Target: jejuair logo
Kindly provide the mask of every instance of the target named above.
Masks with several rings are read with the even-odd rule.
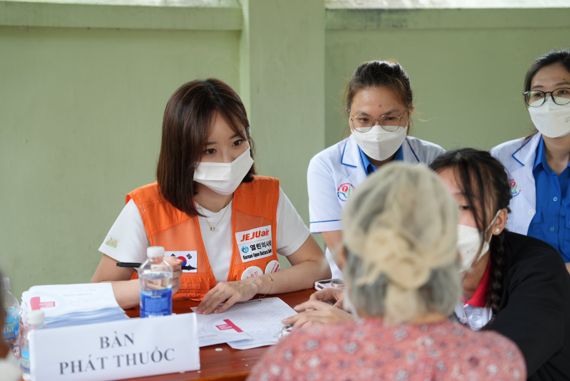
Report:
[[[265,237],[269,235],[270,231],[269,229],[261,229],[251,232],[243,233],[240,241],[241,242],[252,240],[258,238]]]
[[[241,250],[244,254],[247,254],[249,251],[249,247],[247,246],[243,246],[242,245]]]

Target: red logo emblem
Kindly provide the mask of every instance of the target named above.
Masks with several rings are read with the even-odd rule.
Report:
[[[338,186],[337,191],[337,196],[340,201],[347,201],[350,195],[354,188],[352,184],[348,183],[343,183]]]

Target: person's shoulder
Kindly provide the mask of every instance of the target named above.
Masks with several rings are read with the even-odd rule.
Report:
[[[310,161],[310,165],[314,163],[335,163],[339,162],[341,157],[349,138],[346,138],[330,146],[319,152],[315,155],[313,157]]]
[[[139,192],[155,192],[159,191],[159,187],[157,182],[155,180],[154,182],[148,183],[137,187],[132,190],[128,193]]]
[[[525,366],[523,355],[515,344],[507,338],[493,331],[473,331],[458,323],[449,321],[438,325],[432,328],[432,336],[438,340],[438,344],[446,348],[449,353],[460,353],[459,357],[455,356],[454,359],[460,367],[467,366],[472,370],[491,376],[493,364],[499,367],[504,367],[500,370],[502,375],[507,374],[513,374],[513,380],[518,379],[523,381]],[[470,352],[464,352],[468,346]]]
[[[506,231],[505,240],[506,247],[510,261],[510,267],[529,272],[538,272],[547,271],[553,276],[558,272],[566,276],[564,264],[560,255],[553,247],[541,240],[531,237],[512,232]]]
[[[421,150],[424,150],[437,151],[441,153],[445,152],[445,149],[439,145],[430,141],[425,140],[412,136],[408,136],[407,139],[408,143],[414,148]]]
[[[511,351],[517,353],[519,352],[517,346],[511,340],[500,334],[494,331],[488,331],[484,330],[480,331],[472,331],[466,328],[469,332],[465,335],[469,338],[469,342],[476,343],[480,347],[484,348],[494,344],[499,353],[506,353],[507,351]]]
[[[146,204],[161,203],[165,202],[164,198],[163,198],[159,187],[157,182],[153,182],[138,187],[129,192],[126,196],[126,202],[133,200],[137,204]]]
[[[481,373],[489,377],[494,375],[500,378],[507,376],[509,380],[524,380],[526,376],[526,365],[524,357],[522,353],[516,344],[506,337],[496,332],[490,331],[470,331],[467,335],[467,340],[470,350],[468,356],[463,356],[464,364],[470,368],[474,365],[474,360],[477,360],[477,365],[481,365]]]
[[[410,148],[413,152],[413,156],[422,163],[429,164],[437,157],[445,152],[445,149],[439,145],[429,141],[417,138],[409,135],[406,139],[406,143]],[[405,155],[403,160],[406,160]]]
[[[521,137],[504,142],[497,145],[490,150],[491,155],[497,158],[503,157],[507,155],[509,156],[513,154],[517,150],[523,146],[531,137]]]
[[[280,182],[279,178],[275,177],[268,176],[254,175],[253,178],[252,183],[257,184],[261,186],[275,186],[279,187]]]

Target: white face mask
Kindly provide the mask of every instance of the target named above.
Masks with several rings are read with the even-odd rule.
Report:
[[[564,136],[570,133],[570,104],[562,105],[555,104],[549,96],[545,103],[539,107],[527,107],[532,121],[539,132],[543,135],[550,138],[555,138]]]
[[[485,241],[481,247],[481,235],[477,228],[470,226],[459,224],[458,227],[458,240],[457,245],[461,260],[461,271],[462,273],[467,271],[485,255],[489,252],[490,246],[490,241]],[[489,225],[490,228],[494,223],[499,214],[499,210]],[[488,228],[484,230],[487,232]],[[481,250],[479,250],[480,246]]]
[[[399,126],[396,131],[392,132],[384,130],[381,126],[376,125],[366,132],[360,132],[352,131],[352,135],[360,148],[364,151],[366,155],[375,160],[382,161],[387,159],[395,153],[405,140],[407,132],[407,126]]]
[[[249,148],[233,161],[228,163],[200,162],[195,170],[193,180],[202,184],[219,194],[224,195],[230,195],[235,191],[253,165],[253,160],[251,157]]]

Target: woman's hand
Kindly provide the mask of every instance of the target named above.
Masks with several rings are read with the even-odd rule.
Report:
[[[349,313],[330,304],[316,300],[309,300],[293,308],[300,313],[284,320],[282,324],[291,325],[296,328],[299,327],[312,324],[329,324],[342,322],[352,320],[353,316]]]
[[[180,284],[181,266],[181,260],[175,257],[171,256],[165,256],[165,261],[170,264],[173,270],[172,285],[172,294],[174,295],[179,289]]]
[[[246,301],[251,299],[258,293],[259,287],[259,283],[253,278],[240,281],[224,282],[220,282],[205,295],[202,301],[197,308],[197,312],[204,314],[224,312],[237,302]]]
[[[311,295],[309,300],[318,301],[334,305],[336,307],[342,308],[343,302],[344,293],[343,292],[343,288],[325,288],[312,294]]]

